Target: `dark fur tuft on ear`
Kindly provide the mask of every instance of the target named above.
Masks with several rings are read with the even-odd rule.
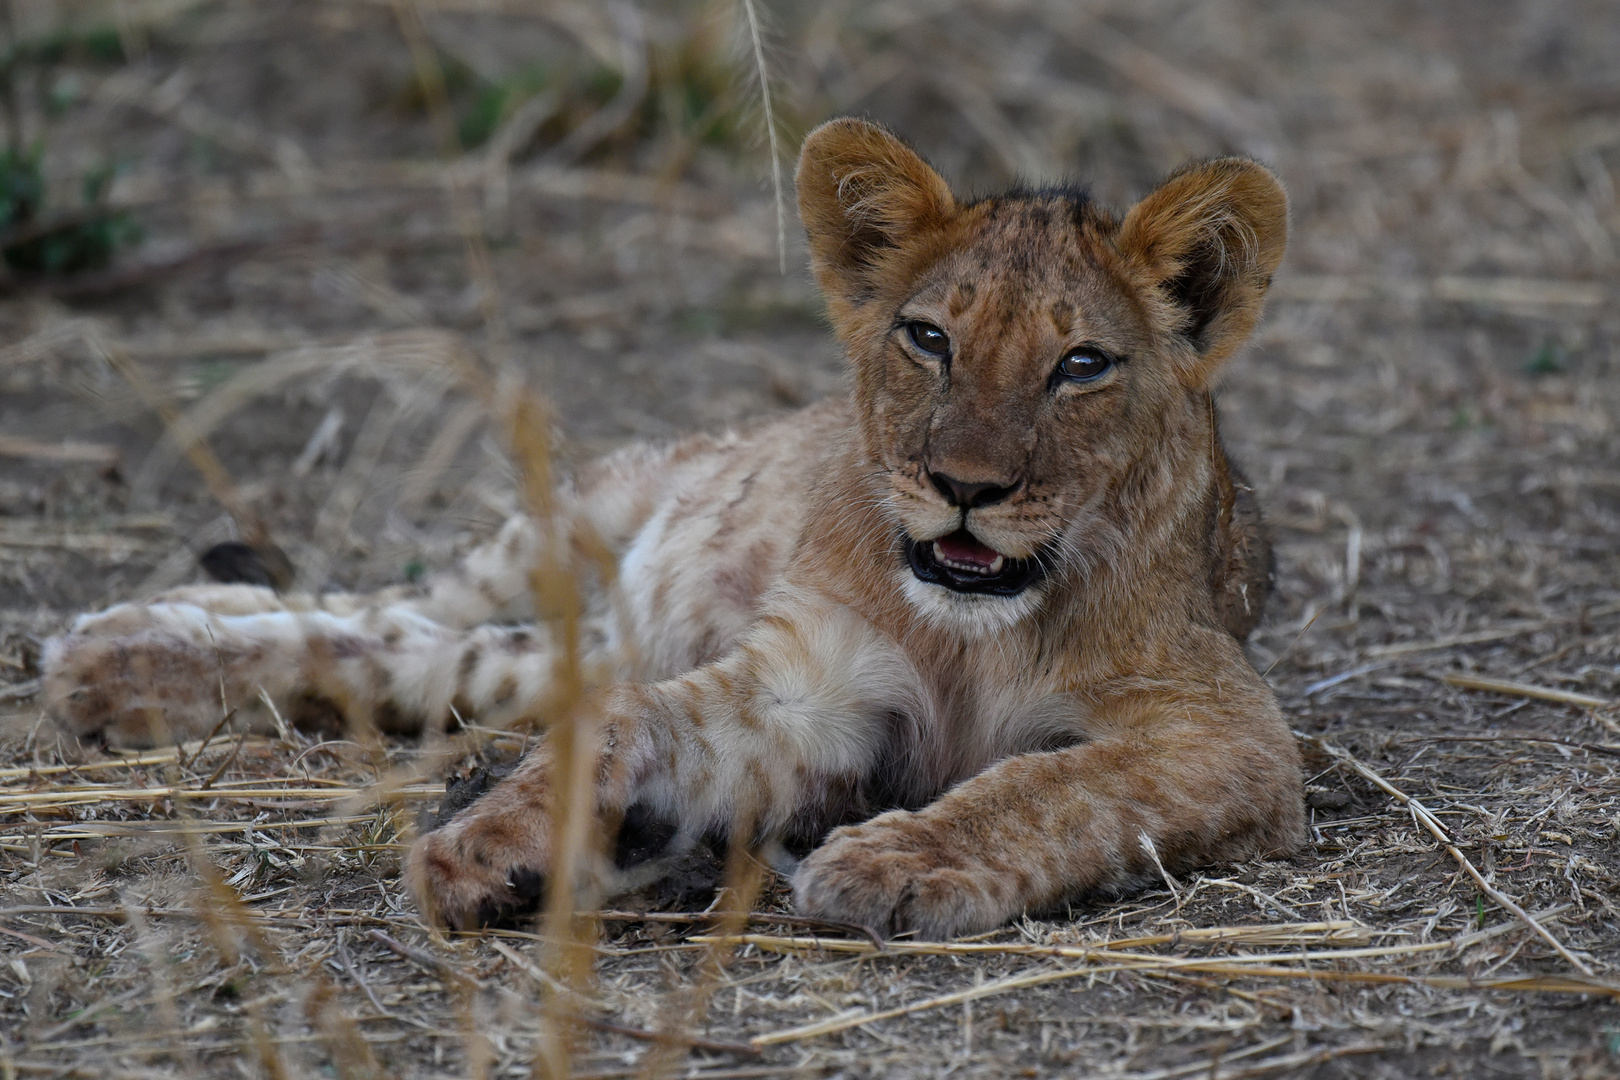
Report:
[[[883,127],[862,119],[844,118],[823,123],[805,139],[795,180],[800,214],[808,236],[813,270],[837,318],[841,307],[859,303],[868,295],[886,260],[910,238],[946,221],[957,205],[947,184],[923,159]]]
[[[1134,273],[1174,308],[1175,329],[1187,338],[1200,360],[1190,378],[1197,384],[1206,384],[1220,363],[1248,338],[1257,323],[1265,295],[1287,244],[1287,198],[1280,182],[1268,169],[1246,158],[1226,158],[1192,164],[1177,171],[1129,212],[1120,229],[1117,244]]]

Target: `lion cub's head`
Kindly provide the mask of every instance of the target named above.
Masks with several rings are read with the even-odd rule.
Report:
[[[797,175],[798,198],[817,277],[855,371],[855,397],[867,451],[887,476],[887,501],[910,572],[905,591],[927,612],[994,625],[1028,613],[1059,574],[1081,575],[1157,530],[1174,530],[1209,490],[1214,430],[1208,391],[1217,367],[1250,335],[1286,242],[1286,196],[1273,174],[1253,161],[1231,158],[1192,164],[1173,175],[1121,219],[1073,189],[1020,192],[972,202],[958,201],[940,176],[894,136],[870,122],[844,118],[823,125],[806,139]]]

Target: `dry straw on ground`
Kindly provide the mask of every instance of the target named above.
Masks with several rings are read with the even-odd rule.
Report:
[[[107,197],[146,232],[106,268],[53,278],[0,276],[0,857],[0,1075],[625,1076],[1604,1077],[1619,1073],[1620,443],[1620,197],[1620,14],[1607,2],[1078,4],[1053,0],[775,4],[465,0],[127,0],[107,4],[9,0],[6,139],[40,147],[55,225],[84,219],[78,191],[93,170],[119,163]],[[1185,158],[1237,150],[1266,157],[1290,184],[1296,236],[1265,328],[1222,392],[1226,434],[1277,528],[1280,592],[1250,650],[1294,717],[1310,763],[1311,846],[1292,860],[1207,870],[1122,901],[1042,914],[966,942],[893,941],[793,919],[781,884],[737,851],[723,894],[560,895],[534,928],[446,938],[427,932],[398,883],[399,853],[454,771],[517,754],[532,735],[469,727],[452,740],[238,736],[120,758],[61,744],[36,707],[37,644],[76,612],[193,578],[196,552],[227,537],[274,541],[309,586],[373,587],[446,564],[518,505],[544,506],[554,474],[622,441],[725,425],[837,391],[841,378],[791,227],[781,239],[771,175],[808,124],[844,111],[889,121],[968,190],[1065,175],[1122,204]],[[538,574],[543,610],[568,625],[573,566]]]

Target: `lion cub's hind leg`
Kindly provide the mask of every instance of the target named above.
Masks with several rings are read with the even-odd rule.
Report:
[[[550,638],[543,629],[509,625],[532,617],[531,574],[547,543],[590,542],[617,554],[670,486],[673,449],[637,446],[604,459],[561,493],[555,531],[525,517],[513,517],[494,538],[421,586],[399,586],[368,594],[283,595],[254,584],[217,584],[182,587],[140,603],[122,604],[79,619],[69,633],[48,642],[42,664],[46,710],[67,733],[133,747],[199,737],[213,729],[228,709],[264,727],[273,719],[265,698],[290,722],[310,721],[327,730],[366,721],[385,730],[407,732],[476,717],[481,723],[502,725],[543,706],[552,679]],[[714,443],[697,438],[683,445],[688,458]]]
[[[100,738],[119,746],[144,746],[201,737],[233,709],[248,723],[266,727],[277,713],[291,724],[328,730],[354,724],[403,734],[450,725],[458,717],[501,726],[544,706],[553,681],[551,640],[543,628],[484,625],[466,631],[445,627],[397,605],[345,617],[322,611],[277,611],[224,616],[184,602],[138,605],[139,624],[116,634],[71,634],[48,642],[43,662],[45,706],[61,728],[80,738]]]
[[[539,631],[479,624],[528,614],[528,576],[541,539],[531,521],[517,517],[452,570],[435,576],[425,588],[399,587],[372,594],[279,595],[267,587],[238,584],[191,585],[80,617],[67,634],[48,641],[42,663],[45,707],[61,728],[78,738],[100,738],[117,745],[142,746],[200,737],[215,727],[228,710],[253,726],[270,727],[274,710],[289,722],[330,730],[363,719],[385,730],[409,732],[448,722],[458,711],[481,707],[485,721],[509,717],[543,695],[546,637]]]

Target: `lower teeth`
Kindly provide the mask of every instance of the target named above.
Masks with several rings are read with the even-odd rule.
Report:
[[[1005,563],[1005,557],[998,554],[992,562],[987,566],[983,564],[963,562],[950,559],[943,554],[940,546],[937,542],[932,545],[933,554],[937,562],[948,568],[981,576],[995,576],[1001,572]]]

